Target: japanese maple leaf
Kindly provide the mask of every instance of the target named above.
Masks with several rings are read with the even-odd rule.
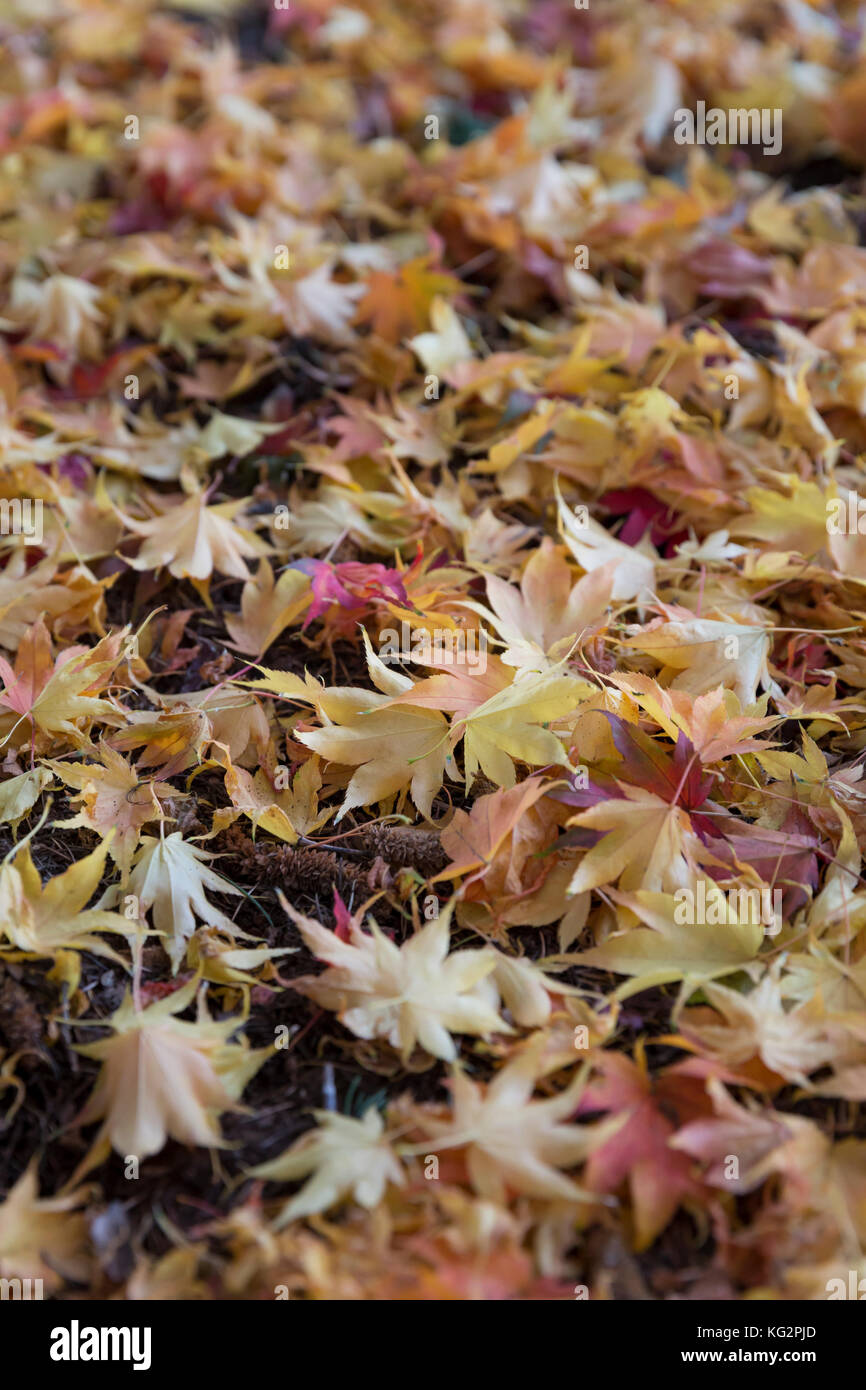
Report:
[[[310,835],[328,820],[332,812],[329,808],[321,812],[318,807],[318,792],[322,784],[318,758],[314,756],[304,763],[294,776],[291,787],[278,788],[265,770],[260,768],[253,777],[244,769],[231,766],[226,770],[225,787],[234,807],[249,817],[255,827],[260,827],[289,844],[297,843],[299,835]]]
[[[105,745],[117,752],[126,752],[138,748],[142,750],[136,766],[140,772],[149,768],[158,768],[164,777],[170,777],[202,761],[205,745],[213,740],[214,730],[205,712],[199,709],[173,711],[162,709],[155,714],[145,711],[129,711],[129,726],[105,739]]]
[[[11,554],[0,574],[0,644],[11,650],[17,649],[31,626],[47,613],[51,622],[67,633],[76,633],[90,625],[103,606],[105,582],[95,582],[80,571],[58,571],[56,558],[49,556],[29,569],[26,551],[22,549]]]
[[[4,688],[0,696],[0,705],[22,714],[29,713],[38,695],[47,683],[55,669],[51,638],[42,618],[40,616],[19,643],[15,671],[5,658],[0,658],[0,667]],[[68,659],[69,647],[65,653]]]
[[[713,903],[719,922],[697,926],[681,921],[675,894],[646,891],[623,893],[611,889],[607,892],[621,908],[622,930],[612,933],[601,944],[581,953],[580,959],[584,964],[632,977],[617,988],[616,998],[625,998],[659,984],[683,980],[684,997],[706,981],[738,972],[751,966],[761,947],[765,928],[750,910],[740,922],[736,911],[720,888],[710,879],[705,879],[706,900]],[[631,913],[647,926],[634,926]]]
[[[241,891],[210,868],[207,861],[212,857],[199,847],[184,840],[180,831],[160,838],[143,835],[125,891],[137,896],[142,914],[151,909],[156,930],[163,934],[165,949],[172,963],[173,973],[177,972],[196,925],[196,917],[214,927],[222,927],[240,936],[247,936],[223,912],[207,900],[204,889],[239,896]]]
[[[420,359],[426,371],[449,381],[451,371],[461,363],[471,360],[473,356],[472,346],[459,317],[443,297],[436,295],[430,306],[430,320],[433,326],[430,331],[421,333],[409,340],[409,345]]]
[[[86,1189],[51,1197],[39,1198],[38,1158],[34,1157],[0,1206],[0,1276],[4,1279],[39,1279],[49,1292],[61,1287],[64,1278],[86,1280],[90,1267],[87,1221],[82,1208],[89,1196]]]
[[[339,441],[334,452],[339,460],[359,458],[365,455],[377,457],[386,441],[386,437],[375,422],[369,406],[366,402],[354,400],[335,392],[334,396],[340,406],[342,414],[332,416],[327,422],[326,428],[329,434],[337,434]]]
[[[469,813],[458,809],[441,836],[442,847],[453,861],[434,881],[464,877],[459,892],[458,918],[484,930],[523,924],[542,925],[562,916],[564,894],[572,866],[549,850],[555,841],[565,810],[545,794],[552,784],[540,777],[530,777],[507,791],[498,790],[476,799]],[[484,925],[489,916],[490,928]]]
[[[717,982],[704,984],[703,991],[711,1007],[687,1009],[679,1015],[680,1028],[685,1038],[703,1052],[729,1066],[742,1068],[745,1063],[759,1059],[777,1089],[784,1080],[808,1087],[808,1075],[834,1061],[834,1047],[827,1034],[823,1001],[817,996],[792,1008],[786,1006],[778,961],[766,972],[756,987],[749,992],[731,989]]]
[[[605,1128],[564,1123],[575,1112],[584,1083],[580,1075],[560,1094],[543,1100],[532,1099],[539,1068],[539,1045],[534,1043],[516,1054],[486,1086],[471,1080],[461,1068],[456,1070],[451,1080],[452,1106],[448,1119],[430,1106],[416,1106],[411,1113],[427,1136],[426,1145],[432,1151],[458,1147],[464,1149],[470,1180],[476,1192],[486,1200],[505,1205],[509,1192],[542,1198],[576,1201],[587,1200],[587,1192],[559,1170],[576,1167],[611,1131]]]
[[[394,404],[392,416],[379,415],[375,417],[390,442],[387,453],[395,459],[407,458],[426,467],[448,463],[452,453],[452,443],[439,432],[439,420],[428,411],[418,408],[414,409],[399,401]]]
[[[589,1155],[584,1175],[584,1186],[595,1192],[614,1193],[628,1181],[634,1220],[635,1249],[645,1250],[668,1223],[677,1208],[686,1197],[701,1201],[702,1188],[692,1175],[692,1165],[686,1155],[671,1148],[670,1142],[684,1118],[710,1110],[701,1082],[690,1083],[673,1071],[653,1081],[641,1056],[637,1064],[621,1053],[605,1052],[597,1061],[594,1075],[576,1106],[579,1114],[605,1112],[622,1118],[621,1127]]]
[[[552,722],[576,711],[582,701],[595,692],[589,684],[574,677],[554,672],[530,673],[517,681],[497,657],[488,657],[485,672],[468,668],[448,673],[442,672],[418,682],[391,701],[391,707],[415,704],[453,711],[457,717],[452,721],[450,736],[452,748],[463,738],[466,781],[471,784],[479,768],[500,787],[512,788],[517,780],[515,760],[537,766],[569,764],[562,742],[548,726]],[[429,664],[444,664],[444,658],[434,651]]]
[[[758,686],[765,690],[772,685],[767,663],[770,649],[770,629],[762,625],[708,618],[698,618],[689,613],[687,617],[670,619],[656,618],[639,633],[625,640],[622,645],[629,649],[645,652],[661,663],[672,689],[685,691],[695,696],[709,692],[720,684],[734,691],[743,705],[756,701]]]
[[[576,580],[560,548],[555,546],[550,537],[545,537],[527,564],[518,589],[493,574],[487,577],[487,594],[494,616],[489,617],[492,625],[508,645],[501,658],[505,663],[522,669],[545,670],[554,666],[559,658],[564,657],[577,639],[603,616],[611,597],[616,562],[611,562]]]
[[[250,1170],[251,1176],[274,1182],[293,1182],[306,1176],[308,1180],[300,1191],[285,1203],[276,1219],[276,1230],[292,1221],[326,1210],[351,1196],[362,1207],[374,1209],[382,1202],[387,1184],[405,1185],[406,1175],[384,1132],[384,1121],[375,1106],[369,1106],[362,1119],[327,1111],[313,1111],[318,1127],[306,1132],[295,1145],[277,1158]]]
[[[395,345],[403,338],[420,331],[427,321],[432,302],[437,295],[454,295],[462,291],[462,284],[456,277],[430,267],[431,255],[428,253],[406,262],[395,271],[371,270],[366,277],[366,293],[358,308],[356,323],[371,323],[374,332]]]
[[[612,767],[617,781],[641,787],[690,812],[703,806],[713,785],[712,779],[704,773],[695,749],[684,733],[678,734],[672,755],[661,743],[645,734],[637,725],[606,712],[615,747],[623,760]]]
[[[822,837],[816,833],[813,824],[796,804],[791,804],[779,830],[758,825],[752,826],[735,817],[718,817],[715,822],[716,834],[705,837],[706,846],[722,864],[728,864],[738,873],[743,865],[750,866],[768,885],[782,892],[782,914],[789,915],[806,904],[820,882],[818,852],[822,847]],[[727,876],[728,870],[723,868],[711,870],[713,877]]]
[[[663,689],[656,681],[640,673],[611,673],[608,679],[625,691],[675,740],[684,734],[704,765],[712,764],[732,755],[771,750],[776,746],[773,742],[752,737],[756,733],[776,727],[780,721],[778,716],[760,717],[746,716],[739,713],[741,707],[734,693],[720,685],[702,695],[694,696],[683,690]]]
[[[427,1234],[414,1235],[407,1241],[409,1260],[399,1266],[390,1261],[379,1288],[379,1298],[391,1300],[444,1301],[567,1300],[574,1298],[573,1283],[546,1277],[535,1278],[532,1256],[520,1247],[518,1236],[500,1237],[492,1248],[456,1250],[448,1232],[437,1238]]]
[[[262,945],[238,947],[235,936],[208,926],[199,928],[191,937],[188,943],[186,960],[192,969],[201,973],[203,979],[221,986],[236,984],[254,986],[267,993],[273,987],[264,981],[274,978],[285,984],[271,963],[282,954],[294,954],[299,948],[292,947],[272,948]],[[266,976],[262,978],[250,973],[262,967],[267,967]],[[232,933],[247,936],[233,924]]]
[[[511,467],[520,457],[535,453],[549,437],[554,425],[562,414],[562,407],[556,402],[540,401],[535,409],[516,425],[511,427],[506,434],[490,447],[488,457],[475,465],[480,471],[486,473],[500,473]]]
[[[671,508],[643,488],[638,487],[622,490],[614,490],[603,494],[599,499],[600,505],[606,508],[615,516],[625,516],[626,520],[618,532],[618,539],[627,544],[637,544],[648,528],[651,542],[658,547],[670,542],[672,513]],[[678,529],[674,523],[675,534]],[[663,524],[666,519],[669,525]]]
[[[48,764],[67,785],[80,790],[73,799],[80,807],[78,814],[69,820],[55,823],[66,828],[83,826],[105,836],[112,830],[116,832],[110,847],[112,857],[125,877],[129,871],[133,854],[144,825],[165,815],[159,799],[177,794],[169,783],[147,780],[117,752],[103,743],[100,749],[100,763],[69,763],[51,760]]]
[[[771,1156],[794,1137],[783,1117],[775,1112],[746,1107],[736,1103],[718,1078],[710,1077],[707,1082],[707,1091],[713,1103],[714,1115],[694,1120],[683,1126],[669,1142],[675,1152],[692,1157],[708,1165],[702,1179],[711,1186],[735,1193],[748,1193],[761,1184],[775,1166]],[[733,1174],[729,1163],[732,1156],[738,1160],[737,1172]]]
[[[355,767],[336,821],[354,807],[372,804],[408,789],[416,806],[429,816],[433,799],[443,783],[446,765],[448,724],[440,714],[423,709],[391,707],[386,696],[370,691],[337,688],[322,693],[317,706],[327,722],[322,729],[298,732],[298,740],[332,762]]]
[[[433,797],[442,785],[446,766],[448,726],[440,712],[423,708],[393,708],[392,697],[412,688],[411,679],[387,668],[372,650],[365,633],[368,666],[377,691],[348,687],[324,688],[311,678],[304,681],[291,673],[267,670],[263,679],[245,683],[254,688],[314,704],[324,725],[323,729],[298,731],[297,739],[330,761],[355,767],[337,821],[355,806],[367,805],[407,789],[420,810],[429,815]]]
[[[275,305],[289,331],[297,337],[313,336],[335,344],[351,343],[353,336],[350,324],[358,299],[363,295],[363,286],[337,282],[332,277],[332,262],[326,261],[306,275],[280,286],[275,297]]]
[[[624,544],[591,517],[578,519],[561,497],[557,487],[556,491],[560,529],[565,542],[582,569],[591,572],[603,567],[606,575],[612,575],[611,595],[612,599],[648,598],[655,585],[655,565],[658,559],[655,549],[644,539],[638,547]]]
[[[794,474],[783,474],[779,479],[785,493],[776,488],[751,487],[745,490],[744,500],[750,510],[733,522],[730,528],[735,535],[751,537],[770,543],[776,548],[799,552],[808,557],[833,544],[828,538],[826,502],[829,494],[813,480],[805,480]]]
[[[458,809],[440,837],[441,845],[451,860],[450,866],[436,876],[437,881],[465,875],[474,877],[488,869],[500,850],[522,823],[527,814],[548,789],[548,785],[541,777],[531,777],[506,791],[499,790],[476,799],[469,812]],[[507,887],[512,891],[519,890],[521,861],[532,849],[532,840],[525,844],[509,844],[508,865],[505,876]]]
[[[597,843],[586,852],[571,881],[570,892],[578,893],[618,881],[623,890],[643,889],[652,892],[672,892],[691,883],[704,846],[692,828],[688,815],[677,806],[652,793],[622,783],[622,798],[612,798],[582,812],[569,821],[570,825],[603,833]]]
[[[31,857],[29,844],[24,844],[13,859],[0,867],[0,941],[4,935],[13,948],[31,955],[53,958],[64,950],[86,951],[117,961],[122,958],[94,932],[106,932],[131,936],[135,925],[118,914],[98,908],[86,909],[86,905],[96,892],[104,872],[110,837],[90,854],[72,864],[60,874],[43,883]]]
[[[732,240],[712,236],[698,244],[688,256],[686,263],[691,271],[698,277],[703,292],[711,297],[740,299],[747,288],[751,289],[753,283],[763,283],[770,279],[774,264],[772,258],[757,256],[754,252]]]
[[[123,723],[123,717],[114,705],[96,694],[105,687],[122,657],[122,644],[128,631],[108,635],[92,648],[77,646],[68,647],[55,659],[52,654],[51,639],[41,617],[21,641],[13,670],[5,658],[0,657],[0,672],[4,685],[0,698],[0,708],[10,712],[7,716],[0,715],[0,728],[8,739],[20,728],[18,746],[28,743],[39,733],[43,744],[61,741],[81,747],[88,743],[86,731],[95,718],[110,724]]]
[[[532,673],[496,694],[466,717],[452,724],[451,738],[453,744],[463,734],[465,775],[470,785],[479,768],[503,789],[513,786],[517,779],[515,761],[538,767],[550,764],[568,765],[568,759],[562,742],[547,725],[574,712],[592,690],[586,683],[571,676],[552,673]]]
[[[443,711],[456,715],[461,720],[472,714],[497,694],[508,689],[515,676],[496,655],[488,655],[485,663],[458,665],[454,670],[452,654],[441,647],[432,645],[419,651],[417,661],[434,669],[434,674],[415,681],[407,680],[406,685],[392,694],[391,705],[397,707],[404,705]]]
[[[307,575],[298,568],[285,570],[276,580],[269,561],[261,559],[256,575],[245,583],[241,597],[241,611],[239,615],[225,614],[225,623],[232,639],[230,644],[242,652],[258,657],[262,655],[286,627],[296,622],[310,602],[311,588]]]
[[[187,1144],[223,1147],[217,1120],[220,1112],[238,1108],[239,1097],[247,1083],[271,1053],[271,1049],[254,1050],[229,1040],[244,1020],[234,1017],[214,1022],[200,1002],[198,1020],[189,1023],[176,1017],[194,1000],[200,982],[195,977],[177,991],[143,1009],[137,1009],[130,993],[107,1022],[113,1031],[110,1037],[77,1048],[79,1052],[103,1063],[95,1089],[75,1123],[84,1126],[101,1119],[102,1124],[80,1173],[104,1160],[112,1147],[121,1155],[134,1155],[141,1160],[160,1151],[169,1137]]]
[[[163,705],[180,713],[186,709],[201,713],[206,722],[190,740],[193,751],[197,753],[200,738],[226,748],[232,762],[238,762],[254,752],[258,762],[267,758],[270,738],[267,718],[258,700],[247,691],[231,687],[220,681],[218,686],[163,696]],[[158,739],[149,734],[149,741],[164,751],[168,742],[173,752],[176,729],[170,727],[170,739],[165,741],[162,717],[156,720],[163,733]],[[152,722],[152,716],[143,711],[142,725],[146,730]],[[141,733],[133,727],[127,738]],[[137,721],[133,713],[129,718],[134,727]]]
[[[444,911],[400,945],[388,939],[371,917],[369,934],[352,919],[348,942],[281,901],[298,928],[307,946],[318,959],[327,961],[330,967],[324,974],[295,979],[292,986],[326,1008],[337,1011],[344,1025],[362,1038],[384,1037],[406,1057],[417,1043],[434,1056],[451,1061],[458,1056],[451,1032],[481,1036],[511,1031],[486,993],[477,987],[497,966],[497,954],[490,948],[450,951],[449,912]]]
[[[102,338],[100,329],[105,320],[98,304],[104,291],[84,280],[64,274],[50,275],[40,282],[20,276],[13,281],[9,309],[14,320],[28,331],[31,339],[53,344],[67,351],[71,357],[96,357],[100,351]],[[71,362],[62,375],[68,378]]]
[[[15,830],[18,824],[30,811],[46,786],[54,780],[48,767],[38,766],[32,770],[0,783],[0,823],[9,823]]]
[[[336,564],[324,560],[303,559],[293,562],[293,568],[312,578],[313,601],[303,623],[303,630],[333,604],[356,612],[368,606],[373,599],[391,600],[404,604],[408,604],[402,573],[378,563],[347,562]]]
[[[704,838],[717,832],[714,820],[702,812],[704,807],[714,809],[706,799],[713,780],[704,774],[695,750],[685,735],[680,732],[672,755],[662,742],[648,736],[637,725],[607,711],[601,711],[610,724],[613,742],[620,759],[604,758],[593,763],[591,781],[585,786],[573,782],[566,788],[559,787],[551,790],[551,798],[566,805],[587,808],[631,795],[640,789],[688,812],[690,827]],[[586,837],[593,832],[582,829],[567,832],[560,843],[563,847],[573,844],[586,846],[596,842]],[[580,824],[579,816],[572,824]]]
[[[201,582],[208,581],[213,571],[245,581],[250,578],[246,560],[267,554],[268,546],[253,533],[238,526],[233,519],[248,505],[249,498],[208,506],[205,492],[196,492],[182,501],[158,498],[164,509],[149,520],[136,520],[119,513],[129,531],[145,539],[137,554],[127,561],[134,569],[154,570],[165,566],[177,578],[187,578]]]

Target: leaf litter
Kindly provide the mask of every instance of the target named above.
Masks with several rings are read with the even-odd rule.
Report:
[[[403,1300],[621,1298],[816,1298],[865,1261],[866,1051],[866,660],[864,106],[857,3],[588,6],[305,0],[279,5],[60,2],[38,16],[11,0],[0,15],[0,523],[0,1276],[41,1279],[52,1298]],[[722,143],[676,135],[697,102],[769,115],[780,130]]]

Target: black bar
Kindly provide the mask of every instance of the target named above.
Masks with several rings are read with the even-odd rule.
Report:
[[[234,1301],[229,1309],[221,1301],[157,1302],[61,1300],[0,1302],[0,1330],[7,1355],[17,1346],[25,1350],[28,1365],[50,1381],[99,1372],[144,1377],[189,1371],[223,1385],[234,1374],[255,1385],[282,1366],[286,1376],[296,1375],[302,1358],[321,1358],[322,1374],[332,1381],[337,1373],[336,1346],[357,1371],[365,1346],[376,1345],[385,1357],[383,1335],[406,1333],[405,1309],[398,1324],[379,1322],[380,1314],[368,1306],[362,1328],[345,1305],[320,1307],[314,1301],[276,1297],[272,1300]],[[522,1334],[562,1339],[546,1344],[555,1364],[569,1354],[583,1379],[591,1366],[617,1376],[650,1376],[664,1384],[672,1373],[683,1372],[699,1384],[705,1370],[762,1370],[772,1384],[777,1371],[806,1370],[825,1376],[852,1363],[862,1342],[864,1317],[849,1299],[810,1301],[595,1301],[578,1298],[552,1300],[560,1307],[524,1313],[516,1320]],[[489,1325],[485,1314],[475,1325],[477,1355],[500,1349],[506,1358],[516,1313],[509,1300],[508,1324]],[[438,1355],[441,1370],[462,1364],[461,1343],[443,1344]],[[335,1310],[340,1319],[341,1335],[333,1339]],[[444,1327],[438,1314],[435,1331],[440,1338]],[[106,1359],[89,1359],[93,1350]]]

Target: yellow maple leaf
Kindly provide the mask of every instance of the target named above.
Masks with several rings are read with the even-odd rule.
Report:
[[[614,998],[623,999],[659,984],[683,981],[683,998],[703,982],[748,968],[756,958],[763,939],[764,927],[750,916],[742,922],[717,885],[706,880],[706,902],[718,900],[722,920],[716,924],[697,925],[677,922],[677,902],[673,894],[643,891],[627,894],[612,892],[613,899],[648,925],[635,928],[632,918],[624,923],[623,931],[610,937],[600,945],[580,954],[582,963],[634,978],[616,990]]]
[[[195,931],[188,943],[187,960],[190,967],[208,981],[224,985],[253,985],[269,988],[257,977],[248,973],[267,964],[279,956],[296,952],[299,948],[292,947],[272,948],[261,945],[250,947],[237,947],[233,936],[219,933],[215,928],[203,927]]]
[[[759,684],[764,689],[773,687],[767,663],[770,646],[770,630],[763,625],[689,616],[684,619],[656,619],[639,633],[623,641],[624,648],[646,652],[660,662],[665,669],[662,674],[674,690],[683,690],[694,696],[707,693],[721,685],[734,691],[743,706],[755,703]]]
[[[689,1010],[674,1016],[685,1039],[698,1046],[704,1055],[710,1056],[735,1069],[758,1057],[771,1072],[801,1086],[808,1086],[808,1074],[824,1067],[834,1060],[835,1050],[826,1033],[824,1005],[819,994],[791,1009],[786,1007],[779,963],[775,961],[751,993],[732,989],[717,982],[703,984],[703,992],[714,1013],[704,1009]]]
[[[411,1113],[428,1137],[425,1142],[428,1152],[457,1147],[465,1149],[470,1180],[479,1196],[501,1205],[506,1203],[509,1190],[538,1198],[572,1201],[598,1201],[558,1170],[575,1166],[618,1127],[620,1120],[591,1127],[562,1123],[574,1113],[584,1086],[584,1077],[579,1074],[565,1090],[550,1099],[536,1100],[532,1098],[540,1067],[544,1036],[538,1033],[530,1045],[518,1052],[486,1087],[469,1079],[462,1069],[456,1068],[451,1081],[452,1109],[446,1120],[430,1106],[414,1106]]]
[[[88,743],[87,731],[94,720],[116,725],[123,723],[123,716],[114,704],[97,696],[123,658],[122,646],[129,629],[106,636],[92,649],[80,646],[67,647],[55,661],[48,632],[40,618],[21,641],[13,670],[4,658],[0,658],[0,672],[4,685],[0,698],[0,732],[4,743],[17,733],[16,746],[31,745],[50,746],[59,741],[81,748]]]
[[[75,633],[91,623],[100,631],[98,620],[104,606],[104,591],[108,584],[107,580],[95,581],[83,565],[62,573],[58,572],[57,555],[50,555],[29,569],[26,550],[20,549],[13,553],[0,574],[0,645],[12,650],[16,649],[27,631],[41,616],[48,615],[50,626]],[[80,533],[76,527],[76,540],[80,545]]]
[[[447,379],[447,373],[454,367],[473,358],[472,347],[460,320],[454,310],[440,295],[432,301],[430,309],[431,330],[409,339],[409,345],[421,361],[427,372]]]
[[[66,1278],[82,1280],[87,1278],[89,1266],[87,1221],[84,1212],[79,1210],[87,1199],[87,1190],[80,1190],[49,1198],[40,1198],[37,1175],[38,1160],[34,1158],[0,1205],[0,1279],[39,1280],[49,1292],[56,1290]]]
[[[175,974],[181,964],[190,938],[195,930],[197,917],[210,926],[223,928],[241,936],[247,936],[222,911],[209,902],[204,892],[205,888],[240,897],[240,890],[210,868],[206,862],[214,856],[184,839],[180,831],[161,837],[143,836],[124,892],[134,895],[138,900],[141,916],[152,908],[153,925],[161,934]],[[113,896],[119,896],[121,890],[117,889]]]
[[[611,598],[617,561],[611,561],[576,581],[561,549],[555,546],[550,537],[545,537],[526,565],[519,589],[494,575],[487,576],[487,594],[494,615],[488,615],[476,604],[471,605],[487,618],[507,645],[501,659],[504,663],[525,670],[550,670],[585,631],[602,617]]]
[[[375,1106],[369,1106],[361,1120],[329,1111],[313,1110],[318,1127],[304,1134],[298,1142],[278,1158],[250,1170],[251,1176],[270,1181],[292,1182],[312,1174],[302,1189],[284,1205],[276,1219],[277,1230],[292,1221],[328,1209],[351,1195],[363,1208],[374,1209],[382,1200],[387,1184],[405,1185],[406,1176],[384,1133],[384,1121]]]
[[[556,417],[561,411],[561,403],[541,400],[537,404],[536,409],[502,439],[490,448],[488,458],[478,461],[474,470],[482,473],[496,473],[505,471],[519,458],[533,453],[537,444],[548,434]]]
[[[556,484],[556,492],[560,530],[565,542],[580,566],[588,573],[605,566],[606,575],[612,573],[611,597],[615,600],[633,598],[648,599],[655,587],[655,567],[658,561],[657,552],[647,540],[642,540],[639,546],[625,545],[592,518],[584,508],[573,511],[567,506]]]
[[[45,788],[53,780],[51,771],[46,767],[37,767],[31,771],[14,777],[0,784],[0,822],[9,824],[14,828],[30,811]]]
[[[624,796],[606,800],[579,813],[567,823],[571,826],[607,832],[584,856],[571,881],[569,892],[576,894],[619,880],[623,891],[641,888],[650,891],[670,891],[691,884],[693,865],[700,856],[701,842],[693,830],[687,812],[647,790],[624,783],[619,785]]]
[[[450,911],[444,911],[400,945],[388,939],[371,917],[369,934],[353,918],[348,941],[292,908],[281,895],[281,901],[313,954],[331,966],[324,974],[293,979],[293,987],[325,1007],[336,1011],[344,1025],[361,1038],[384,1037],[407,1058],[416,1043],[436,1057],[452,1061],[457,1055],[451,1032],[482,1036],[511,1030],[497,1013],[498,998],[477,987],[497,967],[497,953],[490,948],[450,951]]]
[[[53,957],[65,950],[87,950],[123,963],[115,951],[92,932],[99,931],[133,935],[133,924],[117,914],[98,908],[85,910],[85,905],[96,891],[103,875],[110,842],[110,836],[92,852],[43,885],[31,857],[29,844],[24,844],[11,862],[7,860],[0,868],[0,939],[4,935],[14,948],[27,954]]]
[[[203,734],[203,742],[211,741],[215,747],[224,746],[231,761],[235,763],[254,751],[259,762],[267,758],[270,745],[270,732],[267,718],[258,700],[248,692],[223,683],[203,690],[163,696],[163,704],[169,709],[180,712],[187,709],[199,712],[208,720],[209,733]]]
[[[824,492],[815,481],[804,481],[794,473],[779,476],[779,485],[788,491],[754,486],[745,490],[745,500],[750,512],[733,520],[729,527],[732,534],[776,543],[786,552],[795,550],[808,557],[828,548],[826,500],[833,494]]]
[[[561,741],[546,725],[575,712],[581,701],[596,693],[594,687],[571,676],[546,672],[526,675],[481,705],[463,721],[458,721],[455,731],[464,730],[464,764],[467,783],[471,783],[479,768],[499,786],[506,789],[515,785],[517,779],[514,760],[534,766],[544,766],[550,763],[568,766],[568,759]]]
[[[290,786],[277,787],[264,769],[259,769],[253,777],[247,771],[231,766],[226,770],[225,785],[234,807],[249,817],[255,827],[260,827],[289,844],[297,843],[299,835],[308,835],[325,823],[332,813],[330,809],[318,810],[318,794],[322,781],[318,767],[319,759],[313,755],[296,773]]]
[[[539,767],[550,763],[569,766],[563,743],[547,725],[576,711],[582,701],[598,692],[585,681],[553,671],[524,673],[518,680],[500,663],[506,685],[494,679],[493,694],[486,698],[491,672],[481,677],[467,670],[453,675],[437,675],[411,686],[389,702],[391,709],[407,709],[415,704],[438,705],[457,714],[450,727],[450,741],[452,748],[463,738],[466,781],[470,786],[479,768],[501,788],[512,788],[516,782],[515,760]]]
[[[267,671],[263,680],[247,683],[257,689],[268,689],[316,705],[319,716],[325,721],[323,729],[298,732],[297,739],[330,761],[355,767],[337,821],[353,807],[371,804],[408,789],[417,807],[429,816],[433,798],[441,786],[446,768],[448,723],[439,711],[413,707],[394,707],[394,698],[413,688],[411,679],[388,669],[373,652],[365,632],[364,637],[369,671],[378,691],[347,687],[324,688],[307,675],[305,681],[291,673]]]
[[[166,567],[174,577],[203,582],[208,580],[214,571],[246,581],[250,577],[245,560],[265,555],[269,548],[259,537],[235,524],[234,517],[246,507],[249,499],[240,499],[212,506],[207,505],[205,492],[197,491],[181,502],[176,501],[151,519],[139,522],[118,512],[130,532],[144,538],[144,544],[128,563],[137,570],[153,570]],[[169,499],[159,498],[164,505]]]
[[[330,761],[356,767],[336,821],[353,808],[374,803],[407,789],[419,810],[430,816],[434,796],[441,786],[445,774],[447,723],[441,715],[410,707],[398,709],[376,707],[385,704],[384,698],[367,691],[347,689],[322,696],[319,709],[328,721],[322,730],[298,733],[298,739]]]
[[[130,993],[108,1021],[113,1036],[77,1048],[78,1052],[103,1062],[97,1085],[75,1124],[88,1125],[99,1120],[103,1122],[77,1175],[104,1160],[112,1147],[122,1156],[134,1156],[141,1160],[160,1151],[169,1137],[186,1144],[223,1147],[217,1116],[228,1109],[236,1109],[243,1089],[273,1050],[269,1048],[256,1050],[228,1041],[244,1020],[234,1017],[219,1021],[210,1019],[200,993],[197,1021],[188,1022],[175,1017],[194,1000],[200,982],[194,977],[185,987],[143,1009],[137,1009]]]
[[[258,657],[262,655],[286,627],[296,622],[310,604],[312,593],[309,577],[297,569],[287,569],[275,580],[273,569],[266,559],[261,559],[255,576],[247,580],[241,593],[241,615],[225,614],[225,623],[232,639],[232,645],[242,652]]]
[[[103,743],[99,751],[101,764],[91,763],[73,764],[48,759],[48,765],[68,786],[80,789],[73,801],[81,806],[78,814],[69,820],[54,823],[65,828],[83,826],[105,836],[112,828],[116,833],[111,841],[110,852],[124,876],[128,875],[133,854],[144,825],[151,821],[163,819],[164,811],[159,799],[178,794],[169,783],[141,779],[137,771],[117,752]]]

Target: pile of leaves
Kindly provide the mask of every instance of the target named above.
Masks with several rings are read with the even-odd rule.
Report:
[[[866,523],[859,527],[866,433],[866,5],[818,0],[590,0],[300,0],[250,8],[199,0],[176,12],[147,0],[2,0],[0,21],[0,1277],[42,1280],[46,1296],[157,1299],[825,1298],[828,1280],[866,1269],[866,888]],[[782,112],[783,150],[676,143],[673,114],[698,102]]]

